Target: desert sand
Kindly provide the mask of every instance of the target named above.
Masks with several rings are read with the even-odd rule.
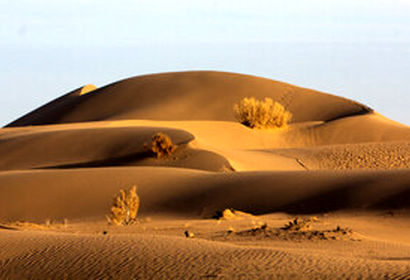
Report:
[[[264,78],[223,72],[196,71],[137,76],[99,88],[89,85],[78,88],[12,122],[0,130],[0,279],[410,279],[410,127],[390,120],[365,105],[340,97]],[[233,105],[245,97],[270,98],[283,104],[294,116],[287,129],[252,129],[241,124],[234,118]],[[107,221],[113,199],[120,189],[126,189],[137,185],[140,204],[137,223],[117,226]],[[177,147],[173,155],[157,158],[149,149],[153,135],[159,132],[167,134]],[[294,221],[307,227],[300,230],[285,227]]]

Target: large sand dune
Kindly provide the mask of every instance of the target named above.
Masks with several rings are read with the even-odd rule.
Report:
[[[238,74],[217,72],[184,72],[141,76],[123,80],[101,88],[89,85],[75,90],[12,122],[0,131],[0,278],[9,279],[46,278],[91,279],[149,279],[254,278],[262,279],[363,278],[408,279],[410,268],[410,127],[390,120],[365,106],[347,99],[266,79]],[[235,121],[232,105],[245,97],[270,98],[280,102],[294,114],[288,129],[250,129]],[[138,225],[112,227],[106,222],[113,196],[120,190],[136,184],[141,202]],[[152,136],[159,132],[166,133],[177,147],[172,156],[157,158],[150,148]],[[293,216],[317,216],[313,231],[290,233],[280,229]],[[227,207],[253,214],[220,221],[212,219]],[[350,227],[347,236],[334,229],[338,227]],[[195,233],[195,238],[185,238],[185,230]],[[257,228],[262,222],[268,224],[268,229]],[[55,222],[44,225],[47,219]]]
[[[195,72],[170,73],[141,76],[123,80],[101,88],[79,95],[77,90],[13,122],[9,126],[19,126],[74,122],[128,119],[179,120],[210,120],[233,121],[232,105],[244,97],[254,96],[258,98],[271,97],[288,107],[294,113],[294,122],[309,121],[326,121],[351,115],[362,114],[372,111],[368,107],[346,99],[283,83],[257,77],[228,73],[202,71],[204,72]]]

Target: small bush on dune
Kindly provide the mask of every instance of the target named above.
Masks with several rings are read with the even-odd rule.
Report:
[[[120,190],[119,195],[115,197],[112,205],[110,215],[106,217],[110,223],[117,225],[127,225],[132,223],[136,221],[137,214],[139,209],[140,200],[137,194],[137,190],[136,186],[132,186],[128,191]]]
[[[260,129],[265,128],[283,128],[287,126],[291,119],[292,115],[284,106],[277,102],[275,102],[270,98],[266,98],[263,100],[258,100],[252,97],[250,98],[243,98],[240,103],[234,105],[234,111],[236,119],[242,124],[251,128],[256,128]]]
[[[168,135],[167,135],[163,133],[159,132],[152,137],[152,152],[156,154],[157,158],[162,158],[170,155],[174,153],[176,149],[176,147],[172,142]]]

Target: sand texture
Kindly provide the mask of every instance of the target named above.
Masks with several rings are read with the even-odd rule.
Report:
[[[12,122],[0,131],[0,279],[410,279],[410,127],[388,119],[365,105],[340,97],[263,78],[223,72],[198,71],[158,74],[133,77],[99,88],[89,85],[76,89]],[[270,98],[283,104],[294,116],[288,127],[279,129],[250,129],[234,119],[233,105],[245,97]],[[112,225],[107,220],[114,197],[122,189],[127,189],[136,184],[140,203],[137,221],[129,225]],[[166,134],[173,145],[170,154],[157,154],[153,137],[158,133]]]

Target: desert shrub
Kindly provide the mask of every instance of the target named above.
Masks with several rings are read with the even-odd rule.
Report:
[[[251,128],[283,128],[287,126],[292,117],[292,115],[284,106],[277,102],[275,102],[270,98],[266,98],[263,100],[258,100],[252,97],[250,98],[243,98],[240,103],[234,105],[234,111],[236,119],[242,124]]]
[[[139,198],[137,194],[137,190],[136,186],[132,186],[128,191],[120,190],[119,194],[114,198],[113,204],[111,208],[110,215],[106,217],[110,223],[117,225],[127,225],[132,223],[136,221],[138,211],[140,202]]]
[[[310,230],[312,227],[312,223],[318,220],[316,219],[318,218],[314,217],[309,219],[301,219],[297,217],[287,223],[282,229],[290,231],[301,231]]]
[[[156,154],[157,158],[160,158],[168,156],[174,153],[176,149],[176,147],[172,142],[168,135],[167,135],[163,133],[159,132],[152,137],[152,152]]]

